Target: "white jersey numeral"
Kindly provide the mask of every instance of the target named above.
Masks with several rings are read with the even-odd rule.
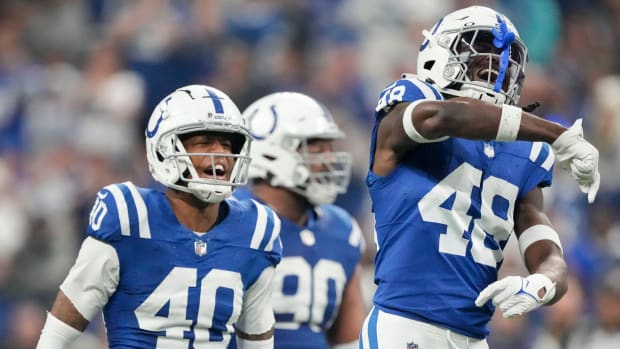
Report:
[[[387,106],[402,101],[406,91],[406,87],[401,85],[397,86],[396,85],[397,82],[395,82],[388,86],[383,90],[383,94],[381,98],[380,98],[376,107],[376,111],[381,110]]]
[[[313,331],[320,332],[322,323],[327,320],[327,326],[331,325],[337,313],[337,309],[342,297],[343,289],[346,283],[346,273],[341,264],[331,260],[323,259],[319,260],[314,268],[302,257],[284,257],[276,270],[273,293],[274,313],[279,314],[292,314],[292,319],[288,321],[278,320],[275,327],[285,329],[298,329],[300,324],[307,323]],[[294,292],[288,289],[284,290],[284,283],[287,278],[296,278],[296,288]],[[325,320],[327,306],[331,303],[336,305],[334,311],[330,318]],[[329,281],[333,281],[335,288],[334,294],[329,295]]]
[[[492,176],[482,180],[482,171],[467,163],[463,163],[435,186],[419,201],[418,206],[422,219],[427,222],[437,223],[446,225],[446,231],[439,237],[439,252],[461,256],[465,256],[469,242],[465,234],[469,229],[473,217],[469,215],[472,193],[475,187],[481,187],[481,197],[480,218],[475,219],[470,236],[471,242],[471,253],[475,262],[494,267],[503,259],[502,250],[489,248],[484,242],[488,233],[498,244],[508,239],[514,226],[513,218],[514,206],[518,193],[518,187],[508,181]],[[494,202],[499,202],[497,206],[502,208],[502,212],[496,214],[493,209]],[[453,203],[448,209],[443,204],[453,198]]]
[[[108,209],[106,204],[99,196],[95,202],[89,216],[89,223],[93,231],[97,231],[100,229],[103,218],[107,215]]]
[[[193,320],[187,319],[189,287],[196,287],[197,279],[197,270],[193,268],[187,268],[175,267],[157,287],[135,311],[136,318],[141,329],[156,332],[165,330],[165,336],[158,337],[157,344],[157,349],[189,349],[189,339],[184,339],[184,332],[191,331]],[[235,291],[243,288],[240,273],[215,269],[205,275],[201,283],[200,303],[198,311],[198,319],[193,329],[195,333],[194,348],[205,348],[211,340],[209,331],[212,327],[216,304],[218,300],[216,295],[218,288],[227,288],[233,290],[233,305],[226,305],[233,308],[226,325],[228,331],[232,331],[232,322],[240,315],[242,296]],[[168,304],[168,315],[164,316],[157,314]]]

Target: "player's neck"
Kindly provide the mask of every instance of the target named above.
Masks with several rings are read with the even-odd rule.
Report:
[[[195,232],[207,232],[217,223],[219,214],[219,203],[209,203],[201,201],[192,194],[170,190],[166,192],[166,196],[179,223],[191,230]]]
[[[312,207],[310,203],[299,195],[281,187],[275,187],[265,184],[261,184],[257,185],[253,185],[252,190],[255,196],[267,204],[280,216],[300,226],[305,226],[307,222],[309,209]]]

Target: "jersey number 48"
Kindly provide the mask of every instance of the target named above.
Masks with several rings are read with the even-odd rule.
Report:
[[[465,234],[469,229],[473,217],[468,214],[470,209],[473,187],[481,187],[480,217],[475,219],[470,236],[471,241],[471,254],[475,262],[497,268],[497,263],[503,260],[503,255],[501,249],[494,249],[487,246],[485,240],[488,234],[494,239],[497,245],[509,238],[514,225],[513,218],[514,206],[518,193],[518,187],[503,179],[492,176],[482,180],[482,171],[467,163],[463,163],[442,180],[423,197],[418,204],[419,211],[424,221],[443,224],[447,227],[445,233],[440,235],[439,246],[439,252],[461,256],[465,256],[469,242]],[[505,203],[502,212],[494,212],[493,207],[494,200],[500,200]],[[444,203],[453,197],[454,201],[450,208],[445,208]]]

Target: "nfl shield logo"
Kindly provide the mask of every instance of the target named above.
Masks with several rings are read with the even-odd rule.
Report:
[[[412,342],[408,342],[407,345],[407,349],[418,349],[418,345]]]
[[[207,246],[206,242],[200,240],[196,240],[194,244],[194,250],[197,255],[202,257],[202,256],[206,255],[207,251]]]

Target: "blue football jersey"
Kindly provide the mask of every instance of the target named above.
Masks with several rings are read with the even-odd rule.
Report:
[[[120,266],[118,287],[103,309],[109,348],[225,348],[234,330],[233,326],[242,311],[244,294],[254,283],[265,269],[276,265],[281,257],[281,244],[278,236],[279,221],[271,209],[252,201],[227,200],[221,203],[228,209],[227,215],[206,234],[197,234],[179,223],[163,192],[135,187],[131,182],[106,186],[99,192],[91,214],[87,235],[109,244],[115,249]]]
[[[354,218],[344,210],[334,205],[321,205],[308,215],[308,223],[303,227],[281,217],[281,236],[283,247],[283,255],[281,263],[277,266],[273,292],[273,302],[276,321],[274,339],[276,348],[310,348],[317,349],[329,347],[324,332],[330,328],[338,313],[344,290],[352,276],[359,261],[364,243],[360,229]],[[253,198],[251,192],[245,188],[235,190],[234,196],[240,198]]]
[[[422,144],[410,151],[388,176],[376,176],[371,169],[366,177],[375,217],[378,248],[375,260],[375,282],[378,286],[374,299],[375,306],[384,311],[413,319],[432,323],[471,337],[484,338],[488,334],[487,325],[494,311],[490,302],[480,309],[473,302],[483,288],[497,280],[498,270],[503,260],[503,249],[514,227],[513,217],[515,202],[537,186],[544,187],[550,185],[555,157],[548,144],[537,142],[511,142],[477,141],[458,138],[450,138],[444,141]],[[378,126],[387,109],[399,102],[410,102],[423,99],[438,100],[443,99],[436,88],[410,75],[391,84],[381,93],[376,111],[376,120],[371,142],[370,169],[372,168]]]

